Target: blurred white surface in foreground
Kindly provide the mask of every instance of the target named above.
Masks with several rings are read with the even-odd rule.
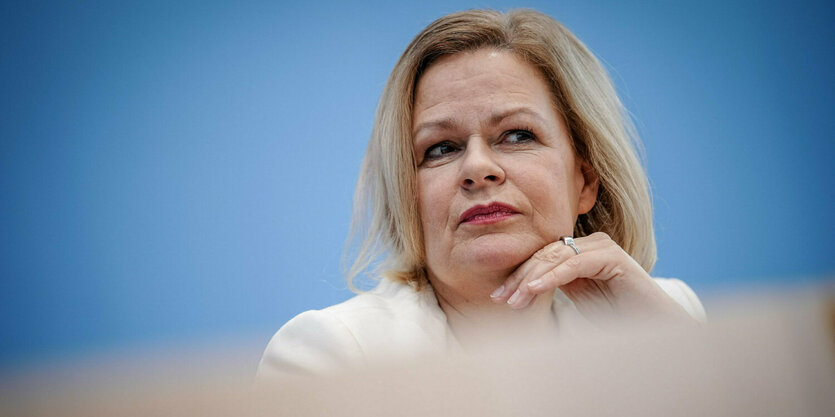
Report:
[[[324,377],[299,377],[253,387],[254,370],[268,338],[157,354],[99,357],[73,363],[14,372],[0,377],[0,416],[190,416],[273,415],[440,416],[537,415],[616,416],[632,415],[755,416],[835,416],[835,292],[831,286],[790,294],[767,294],[728,298],[708,304],[709,325],[696,329],[640,328],[596,334],[551,345],[530,341],[499,346],[466,357],[444,358],[417,358],[412,362],[404,361],[359,374]]]

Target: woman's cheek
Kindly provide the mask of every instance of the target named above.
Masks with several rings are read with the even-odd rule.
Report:
[[[440,185],[430,177],[426,175],[419,178],[419,186],[418,199],[420,220],[425,237],[425,244],[429,247],[433,247],[437,246],[439,237],[443,235],[443,230],[446,225],[450,208],[448,199],[444,197]]]

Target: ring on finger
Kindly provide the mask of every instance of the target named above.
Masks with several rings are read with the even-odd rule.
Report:
[[[571,247],[575,252],[578,256],[580,253],[580,251],[578,247],[577,247],[573,238],[569,236],[566,236],[559,239],[565,242],[563,243],[567,246]]]

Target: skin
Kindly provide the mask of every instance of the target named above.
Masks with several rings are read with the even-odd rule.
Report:
[[[478,334],[470,330],[501,322],[518,329],[549,325],[553,291],[559,287],[588,318],[618,315],[684,317],[687,313],[654,284],[648,274],[614,242],[602,233],[575,239],[582,253],[578,256],[558,238],[571,235],[578,215],[588,212],[594,206],[599,185],[594,169],[576,155],[563,118],[552,102],[549,86],[538,70],[506,50],[484,49],[440,58],[424,73],[417,86],[413,117],[414,150],[417,162],[418,204],[424,236],[428,277],[455,333]],[[514,213],[490,224],[461,223],[462,213],[475,206],[497,202],[514,207]]]

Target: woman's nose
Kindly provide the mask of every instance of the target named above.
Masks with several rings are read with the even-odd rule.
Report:
[[[497,185],[503,183],[505,179],[505,173],[500,164],[499,164],[493,151],[482,139],[469,139],[462,163],[460,179],[461,186],[466,189],[471,190],[477,189],[486,185],[493,184]]]

